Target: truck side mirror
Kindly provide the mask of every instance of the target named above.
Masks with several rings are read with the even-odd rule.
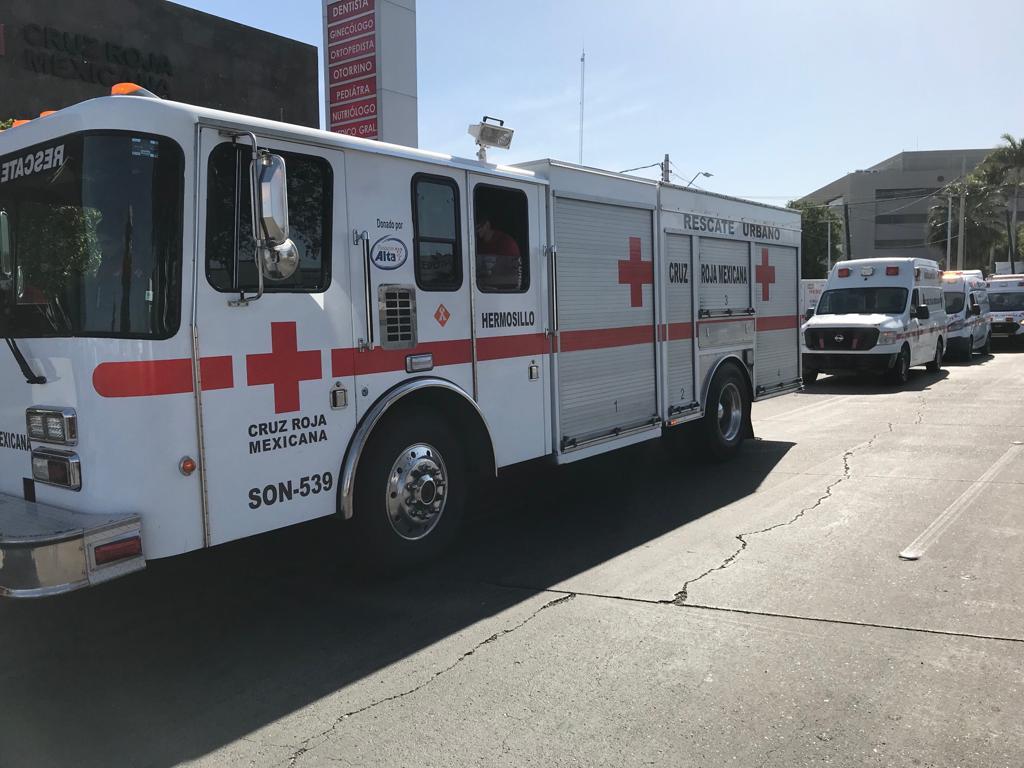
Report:
[[[978,317],[981,313],[981,307],[978,303],[971,306],[971,314]]]
[[[286,165],[284,158],[278,155],[262,152],[259,157],[258,174],[258,211],[257,220],[262,230],[263,239],[267,240],[274,247],[283,245],[289,236],[289,221]]]
[[[807,320],[811,319],[814,315],[815,314],[815,310],[813,307],[809,307],[805,312],[805,319]]]
[[[11,239],[9,215],[5,210],[0,210],[0,279],[10,280],[13,275],[13,249]]]
[[[286,163],[282,156],[262,151],[259,156],[256,177],[257,188],[255,197],[256,223],[260,227],[261,243],[258,247],[258,266],[263,277],[273,281],[285,280],[292,276],[298,268],[300,259],[297,247],[289,238],[289,219]]]
[[[930,318],[930,308],[926,305],[920,305],[917,309],[916,315],[918,319],[926,320]]]

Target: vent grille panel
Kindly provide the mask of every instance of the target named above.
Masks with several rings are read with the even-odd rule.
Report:
[[[417,342],[416,311],[415,289],[411,286],[393,285],[380,285],[379,290],[379,302],[381,346],[387,349],[413,348]]]

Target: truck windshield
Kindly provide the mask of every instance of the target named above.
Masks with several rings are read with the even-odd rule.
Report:
[[[945,312],[950,315],[959,313],[963,311],[965,304],[965,293],[944,293],[945,305]]]
[[[168,338],[179,326],[182,249],[183,154],[176,142],[152,136],[121,132],[98,132],[73,135],[0,156],[0,253],[0,337],[89,336],[140,338]]]
[[[907,289],[898,287],[859,287],[827,290],[822,295],[815,309],[816,314],[900,314],[905,310],[907,299]]]
[[[1024,311],[1024,291],[1014,292],[1001,292],[989,293],[990,307],[992,311]]]

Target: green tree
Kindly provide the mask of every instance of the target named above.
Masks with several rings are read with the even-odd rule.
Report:
[[[964,181],[951,182],[947,187],[947,192],[953,196],[951,231],[951,263],[944,265],[948,269],[954,268],[958,244],[960,219],[959,198],[961,191],[965,193],[965,239],[964,268],[989,270],[990,248],[1005,245],[1005,219],[1006,201],[999,188],[987,183],[983,173],[970,174]],[[928,217],[928,241],[937,247],[944,248],[947,238],[947,225],[949,217],[948,201],[943,197],[930,207]]]
[[[1001,138],[1005,142],[989,154],[980,166],[979,173],[985,184],[997,190],[1003,197],[1011,211],[1009,226],[1004,222],[1003,226],[1007,233],[1006,244],[1008,248],[1011,242],[1016,244],[1017,256],[1020,252],[1020,242],[1018,237],[1010,237],[1011,232],[1016,234],[1018,229],[1018,200],[1024,181],[1024,140],[1015,139],[1010,133],[1004,133]]]
[[[802,219],[801,254],[801,277],[806,279],[827,277],[827,265],[843,258],[841,245],[842,233],[841,219],[830,207],[818,204],[791,200],[786,207],[800,211]],[[831,254],[828,253],[829,234],[828,230],[831,225]]]

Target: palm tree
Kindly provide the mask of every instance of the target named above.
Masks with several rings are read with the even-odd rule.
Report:
[[[980,174],[971,174],[965,180],[950,183],[945,191],[954,197],[951,231],[951,238],[955,248],[960,235],[958,202],[961,191],[965,192],[965,269],[988,269],[990,248],[1002,244],[1004,236],[1006,201],[998,188],[987,183]],[[929,208],[928,223],[928,242],[939,247],[946,242],[947,234],[948,209],[946,200],[941,199]],[[946,269],[952,268],[952,264],[946,264]]]
[[[1017,232],[1018,200],[1021,188],[1024,184],[1024,140],[1015,139],[1011,134],[1005,133],[1001,137],[1005,143],[991,152],[980,167],[981,175],[985,183],[998,189],[1009,203],[1011,210],[1011,220],[1007,229],[1007,243],[1011,262],[1018,254]]]

